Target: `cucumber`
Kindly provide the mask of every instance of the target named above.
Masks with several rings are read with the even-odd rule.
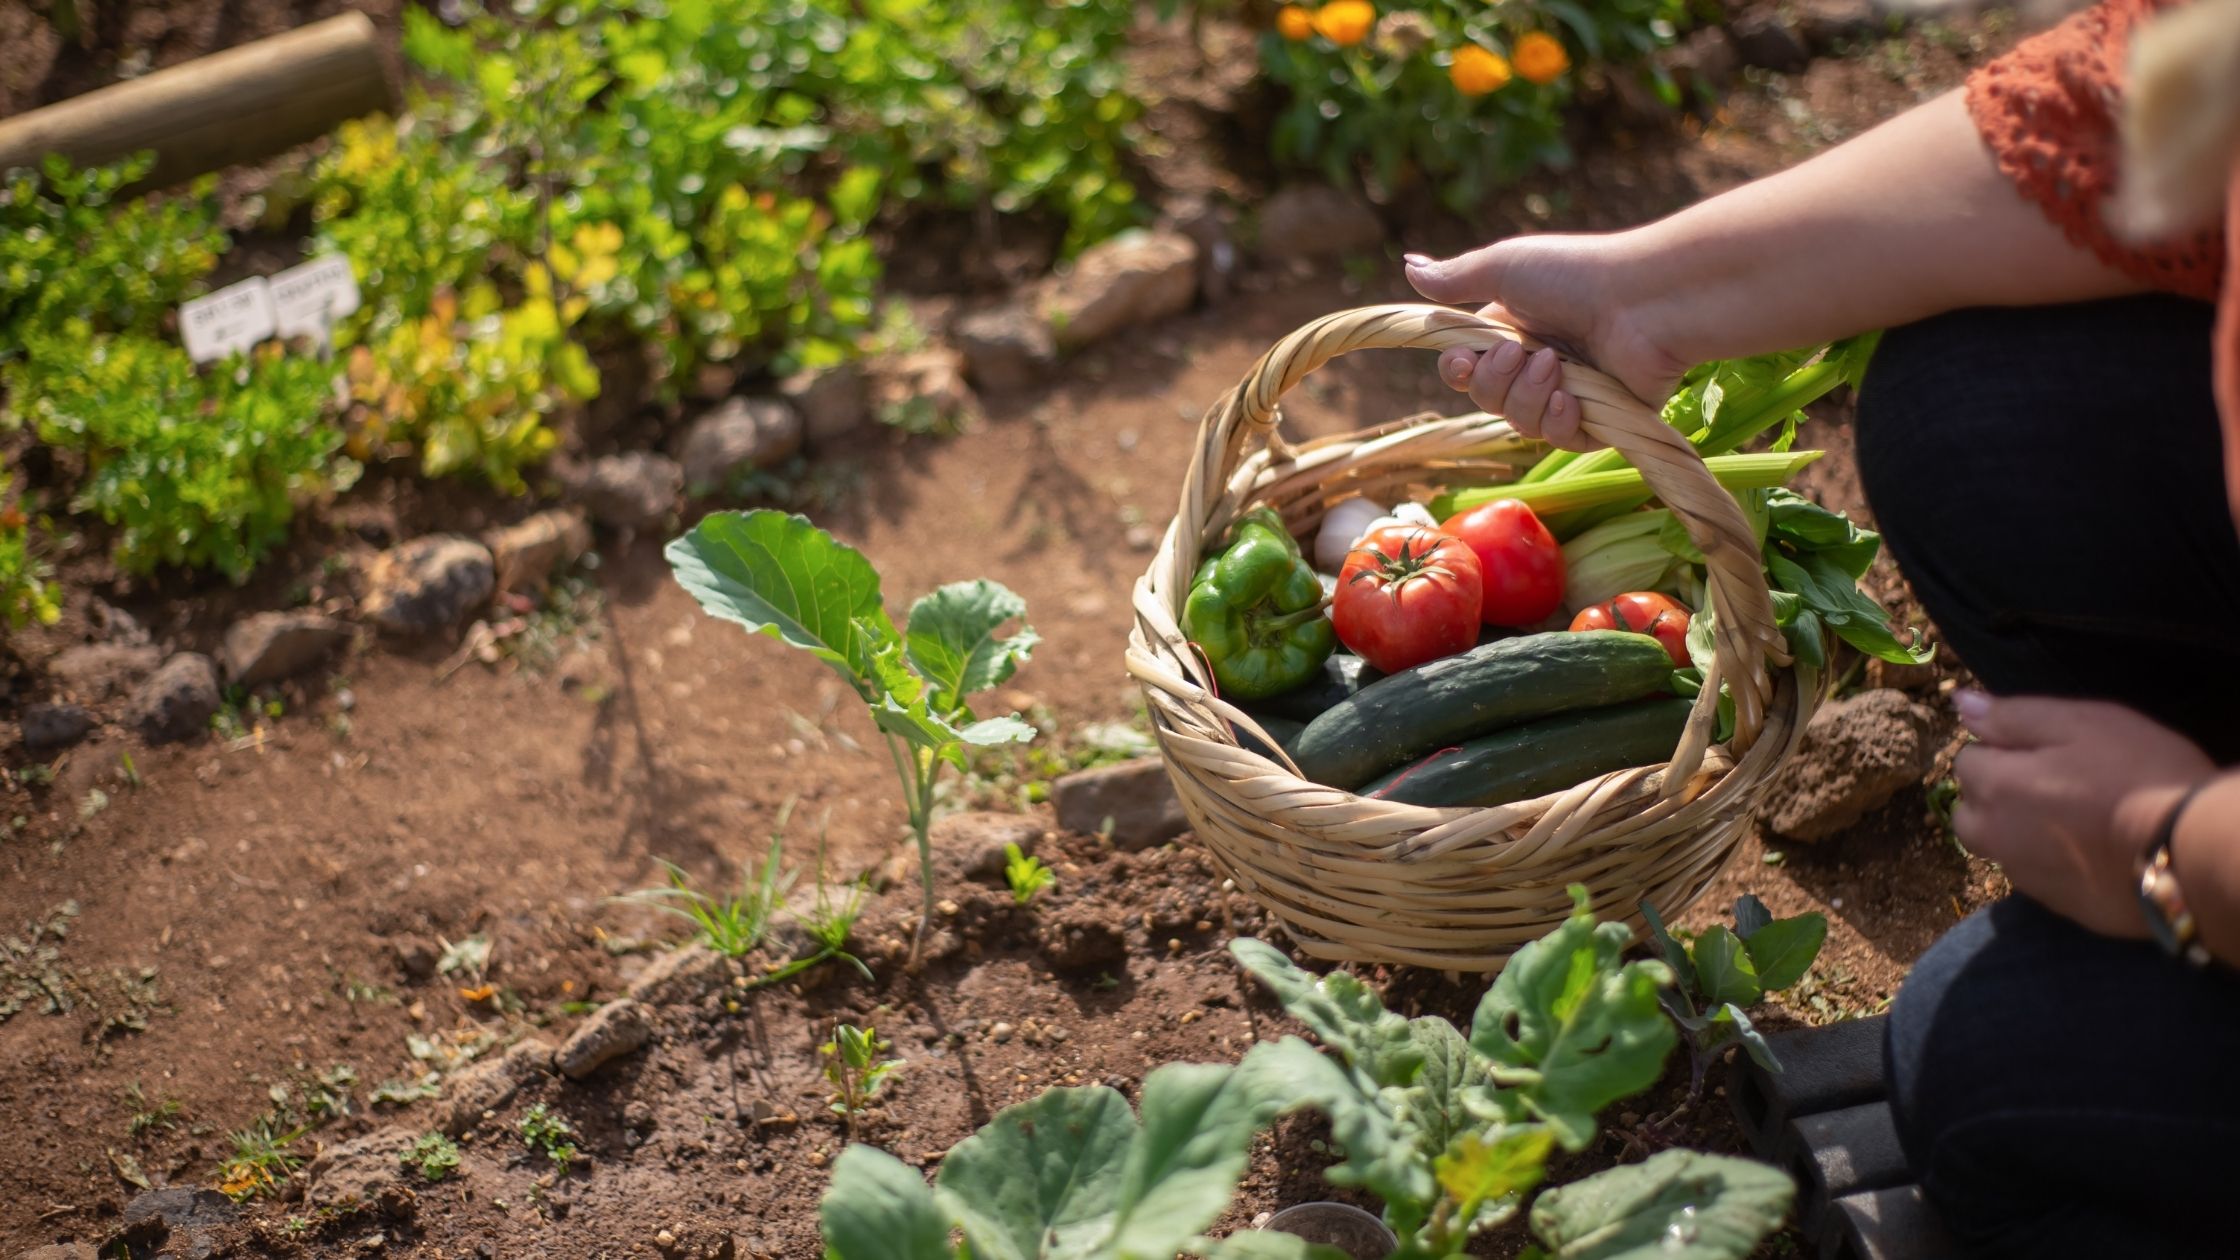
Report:
[[[1559,791],[1609,772],[1662,762],[1670,758],[1692,706],[1690,701],[1675,698],[1617,705],[1560,714],[1494,732],[1380,777],[1361,789],[1361,794],[1399,803],[1442,807],[1499,805]]]
[[[1287,748],[1304,729],[1304,723],[1278,717],[1256,715],[1257,719],[1270,736]],[[1266,746],[1248,731],[1239,728],[1235,732],[1238,738],[1239,746],[1276,760],[1275,752]]]
[[[1273,718],[1304,723],[1310,721],[1370,683],[1384,677],[1359,656],[1340,652],[1328,657],[1321,673],[1295,690],[1240,706],[1258,718]]]
[[[1381,678],[1314,718],[1292,746],[1293,757],[1308,780],[1347,790],[1435,750],[1502,728],[1568,710],[1601,706],[1668,692],[1673,663],[1655,638],[1622,631],[1561,631],[1503,639]]]

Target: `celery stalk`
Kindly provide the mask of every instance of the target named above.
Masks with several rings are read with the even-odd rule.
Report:
[[[1651,497],[1639,470],[1624,465],[1609,470],[1570,474],[1544,482],[1469,488],[1447,492],[1433,500],[1432,513],[1443,520],[1455,513],[1497,499],[1520,499],[1545,521],[1553,514],[1644,503]],[[1824,453],[1816,451],[1718,455],[1704,461],[1716,479],[1731,491],[1776,488]]]

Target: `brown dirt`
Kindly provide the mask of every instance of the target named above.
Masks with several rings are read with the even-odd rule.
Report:
[[[547,664],[443,667],[453,645],[358,646],[328,674],[292,688],[262,737],[145,750],[111,728],[58,762],[51,787],[12,788],[0,811],[27,821],[0,841],[0,942],[76,905],[47,974],[71,1006],[55,1015],[35,1003],[0,1026],[0,1157],[0,1251],[107,1236],[134,1190],[119,1174],[126,1157],[154,1183],[209,1184],[233,1132],[337,1064],[356,1069],[353,1113],[297,1141],[302,1154],[381,1124],[425,1128],[432,1104],[371,1105],[374,1084],[424,1071],[406,1040],[564,1036],[584,1004],[616,996],[671,922],[608,897],[659,881],[661,860],[724,885],[794,803],[788,857],[845,876],[883,864],[901,845],[900,800],[864,715],[835,680],[786,650],[706,619],[669,580],[656,538],[608,539],[582,617],[552,622]],[[1242,989],[1220,941],[1261,927],[1256,911],[1223,893],[1187,845],[1129,857],[1065,836],[1058,889],[1026,914],[960,876],[942,885],[959,907],[955,950],[913,981],[883,947],[915,900],[906,888],[876,903],[862,931],[877,981],[830,969],[811,984],[763,991],[737,1016],[716,1005],[664,1010],[657,1044],[582,1084],[541,1081],[482,1126],[458,1181],[422,1190],[412,1210],[287,1226],[298,1204],[260,1206],[229,1240],[233,1255],[335,1255],[381,1231],[396,1256],[655,1255],[659,1230],[676,1236],[670,1255],[817,1255],[812,1205],[842,1136],[817,1099],[814,1045],[836,1017],[876,1023],[911,1063],[864,1135],[917,1162],[946,1149],[1001,1106],[1068,1078],[1132,1088],[1159,1061],[1228,1056],[1281,1022]],[[1145,561],[1139,526],[1164,522],[1199,412],[1280,334],[1332,308],[1406,296],[1382,259],[1355,267],[1254,272],[1230,301],[1079,356],[1047,390],[987,399],[987,421],[954,440],[878,437],[817,458],[818,520],[874,558],[894,605],[940,582],[986,575],[1022,592],[1045,642],[1004,699],[1046,713],[1059,740],[1089,722],[1130,719],[1136,696],[1120,666],[1128,588]],[[1476,230],[1393,207],[1409,248],[1452,249],[1487,231],[1632,223],[1793,160],[1955,80],[1966,43],[1920,37],[1740,90],[1706,130],[1613,129],[1579,171],[1504,195]],[[1996,876],[1945,842],[1912,792],[1837,839],[1812,847],[1750,842],[1685,922],[1714,922],[1739,891],[1756,890],[1778,914],[1823,909],[1833,925],[1823,960],[1780,1017],[1819,1022],[1880,1009],[1930,939],[1997,891]],[[1416,358],[1384,354],[1344,361],[1309,382],[1286,410],[1301,435],[1332,432],[1451,402]],[[370,548],[350,526],[369,515],[409,532],[437,519],[520,509],[390,502],[372,485],[341,505],[253,591],[325,591],[325,556]],[[1676,1142],[1732,1150],[1738,1138],[1715,1097],[1675,1116],[1685,1083],[1671,1081],[1618,1117],[1591,1162]],[[1236,1215],[1322,1195],[1308,1122],[1289,1122],[1258,1150]],[[1030,927],[1059,912],[1124,924],[1129,950],[1109,975],[1053,975]],[[159,640],[207,650],[241,599],[155,590],[121,601]],[[548,1185],[510,1134],[523,1108],[541,1100],[578,1123],[590,1160]],[[485,935],[504,1012],[421,969],[429,950]],[[1823,501],[1860,511],[1842,408],[1830,408],[1806,438],[1835,452],[1811,476]],[[1467,1018],[1480,986],[1379,972],[1401,1006]],[[11,52],[0,79],[14,103],[92,84],[65,56],[34,74]],[[741,1126],[738,1109],[758,1099],[799,1122]],[[80,640],[103,633],[82,593],[65,628]],[[134,1129],[133,1118],[169,1099],[176,1119]],[[280,26],[332,6],[273,4]],[[1067,1032],[993,1039],[994,1023]],[[216,0],[175,0],[162,13],[212,12]],[[36,660],[61,644],[36,635],[17,645]]]

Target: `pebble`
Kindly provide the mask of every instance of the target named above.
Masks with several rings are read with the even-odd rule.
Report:
[[[1011,1039],[1015,1030],[1012,1024],[1005,1022],[998,1022],[991,1027],[989,1031],[990,1038],[998,1044],[1006,1043]]]

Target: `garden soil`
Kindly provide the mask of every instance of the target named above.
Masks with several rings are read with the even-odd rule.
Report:
[[[668,576],[660,535],[607,538],[570,615],[540,620],[540,651],[479,660],[456,646],[361,644],[234,736],[149,750],[110,734],[62,758],[52,784],[0,802],[28,826],[0,844],[0,1000],[20,981],[24,1009],[0,1020],[0,1253],[113,1238],[141,1185],[212,1186],[237,1133],[280,1105],[346,1092],[350,1106],[288,1144],[301,1159],[384,1130],[416,1135],[446,1119],[444,1099],[372,1103],[374,1089],[532,1037],[556,1045],[682,936],[675,921],[617,896],[662,882],[665,862],[720,888],[782,828],[788,863],[838,880],[884,871],[907,849],[897,788],[865,715],[837,679],[798,654],[705,617]],[[943,903],[924,970],[903,965],[916,889],[900,882],[872,901],[856,939],[874,979],[832,964],[795,983],[739,994],[722,975],[653,1006],[650,1044],[579,1081],[532,1070],[504,1103],[464,1117],[460,1173],[435,1185],[386,1166],[361,1210],[318,1210],[296,1182],[205,1237],[221,1256],[815,1257],[815,1201],[847,1130],[827,1109],[817,1046],[837,1019],[875,1026],[907,1063],[856,1133],[927,1169],[996,1110],[1053,1084],[1105,1083],[1129,1093],[1161,1061],[1234,1058],[1252,1039],[1293,1030],[1226,958],[1224,939],[1270,929],[1183,840],[1137,853],[1057,830],[1046,805],[1013,820],[967,819],[941,853]],[[1201,411],[1283,333],[1336,307],[1404,298],[1388,259],[1256,265],[1226,301],[1075,358],[1047,388],[985,398],[985,419],[951,439],[872,435],[815,455],[816,518],[875,560],[892,606],[947,580],[991,576],[1023,594],[1043,643],[1000,698],[1045,720],[1057,746],[1138,711],[1121,663],[1131,586],[1169,514]],[[1592,149],[1579,171],[1505,196],[1480,231],[1631,223],[1790,161],[1955,80],[1982,36],[1917,34],[1744,87],[1708,125],[1621,134]],[[1783,914],[1818,909],[1832,922],[1822,961],[1770,1021],[1820,1023],[1881,1010],[1922,948],[2001,885],[1944,838],[1917,787],[1834,838],[1807,847],[1754,836],[1683,923],[1710,924],[1745,890]],[[521,505],[437,502],[376,478],[329,514],[272,581],[312,588],[379,537],[521,513]],[[1311,379],[1285,408],[1300,437],[1453,405],[1419,355],[1347,359]],[[1737,1150],[1717,1068],[1695,1100],[1679,1066],[1666,1083],[1616,1116],[1580,1170],[1675,1144]],[[1326,1192],[1315,1125],[1295,1119],[1261,1141],[1232,1223]],[[157,640],[208,650],[242,594],[156,591],[117,600]],[[0,82],[16,105],[99,82],[99,54],[47,51],[36,66],[0,15]],[[1013,827],[1055,865],[1057,885],[1023,909],[975,862],[977,829]],[[1865,515],[1848,457],[1848,415],[1832,406],[1804,435],[1832,454],[1809,475],[1822,501]],[[1401,1009],[1468,1019],[1484,981],[1376,971]],[[574,1123],[581,1155],[564,1173],[522,1144],[517,1121],[538,1103]],[[1457,248],[1471,234],[1426,214],[1408,247]],[[324,5],[238,6],[280,26],[325,12]],[[1017,787],[999,778],[966,787],[957,804],[988,804]],[[145,8],[181,18],[230,6],[179,0]],[[1911,680],[1936,708],[1950,671]],[[1482,1239],[1485,1255],[1513,1254],[1517,1238]],[[1877,593],[1910,610],[1893,574]]]

